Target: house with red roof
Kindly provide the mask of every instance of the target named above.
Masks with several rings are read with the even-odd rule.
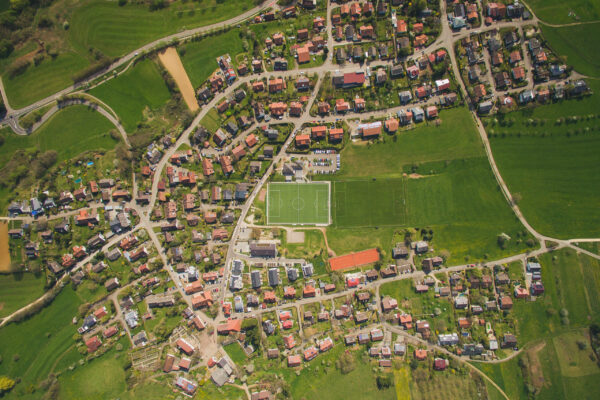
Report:
[[[195,349],[186,339],[182,338],[181,338],[177,340],[176,345],[181,351],[188,355],[192,355],[194,353]]]
[[[311,297],[315,297],[316,295],[316,290],[312,285],[308,285],[304,287],[303,292],[303,297],[306,298]]]
[[[337,99],[336,102],[335,109],[337,113],[344,113],[350,110],[350,104],[343,99]]]
[[[310,361],[315,358],[318,354],[318,351],[316,347],[312,346],[310,347],[304,351],[304,360],[306,361]]]
[[[247,136],[245,140],[246,145],[250,148],[257,144],[258,142],[258,140],[255,134],[251,134]]]
[[[226,335],[232,332],[240,332],[241,330],[242,320],[238,319],[231,319],[226,322],[227,323],[222,324],[217,327],[217,333],[221,335]]]
[[[85,341],[85,344],[89,353],[92,353],[96,351],[102,344],[101,340],[97,336],[93,336]]]

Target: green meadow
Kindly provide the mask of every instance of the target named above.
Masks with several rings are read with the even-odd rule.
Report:
[[[572,66],[575,70],[581,74],[593,77],[600,77],[600,54],[597,50],[600,46],[600,22],[596,22],[598,23],[559,27],[553,27],[545,25],[541,25],[542,31],[545,38],[554,52],[566,58],[566,63]]]
[[[480,139],[468,111],[462,108],[441,112],[441,126],[426,125],[391,136],[384,134],[383,140],[372,144],[348,144],[342,152],[341,174],[321,179],[333,179],[334,190],[332,204],[333,227],[328,228],[327,234],[330,247],[338,254],[376,246],[388,251],[393,245],[394,231],[405,228],[424,228],[433,232],[432,244],[436,251],[446,250],[449,254],[448,263],[455,264],[478,260],[493,259],[527,250],[526,241],[529,237],[510,209],[499,189],[483,152]],[[497,245],[497,236],[504,232],[513,238],[504,250]]]
[[[97,150],[111,150],[117,143],[111,136],[109,131],[115,127],[103,116],[87,106],[77,105],[68,107],[58,112],[48,121],[32,134],[28,136],[18,136],[8,129],[0,131],[4,138],[5,142],[0,148],[0,167],[4,166],[11,158],[16,150],[33,148],[43,151],[54,150],[58,152],[58,159],[63,160],[72,158],[86,151]]]
[[[535,229],[544,234],[560,238],[593,237],[597,236],[600,217],[596,211],[600,205],[600,137],[597,132],[575,136],[560,136],[534,137],[530,136],[497,138],[491,139],[492,150],[500,171],[512,194],[520,198],[519,205],[525,216]]]
[[[126,335],[119,340],[122,345],[124,350],[119,352],[114,347],[102,356],[89,362],[86,366],[76,368],[73,372],[69,371],[59,377],[60,391],[60,399],[97,399],[116,398],[127,389],[124,365],[130,359],[127,350],[130,345],[129,339]]]
[[[154,61],[147,59],[140,62],[121,75],[91,90],[90,93],[108,104],[119,116],[126,131],[131,133],[144,118],[144,112],[145,108],[155,109],[166,103],[170,97],[168,89]]]
[[[432,124],[420,124],[415,129],[401,132],[394,137],[384,134],[383,140],[372,144],[358,143],[349,143],[341,152],[342,160],[341,171],[337,174],[321,178],[328,180],[344,180],[360,178],[397,178],[402,177],[406,167],[437,161],[442,162],[449,160],[468,158],[484,155],[482,144],[474,125],[473,118],[465,108],[457,108],[441,112],[441,125],[436,127]]]
[[[535,399],[553,400],[564,399],[595,399],[597,394],[600,390],[600,369],[591,359],[592,351],[589,345],[583,350],[576,343],[580,341],[587,341],[587,330],[572,330],[555,337],[539,341],[535,345],[523,352],[517,357],[505,362],[495,364],[474,362],[474,365],[498,384],[510,399],[528,399],[530,391],[535,392]]]
[[[527,5],[531,7],[536,16],[543,21],[554,24],[563,24],[587,21],[594,21],[600,19],[600,4],[594,0],[571,0],[567,1],[557,0],[527,0]],[[573,11],[579,19],[572,15],[568,14]]]
[[[6,316],[26,305],[38,298],[44,293],[45,276],[41,273],[38,277],[31,273],[20,273],[16,274],[4,274],[0,275],[0,317]]]
[[[294,374],[292,370],[286,369],[281,371],[290,385],[292,397],[299,399],[346,399],[351,398],[387,400],[396,399],[394,387],[378,391],[375,380],[376,376],[366,354],[355,354],[355,369],[347,374],[343,374],[335,366],[335,361],[346,348],[340,343],[327,353],[319,356],[306,367],[302,369],[299,375]]]
[[[138,3],[130,2],[120,7],[117,2],[109,2],[102,0],[83,0],[74,5],[64,0],[60,0],[52,5],[52,9],[42,9],[39,14],[54,20],[54,27],[49,32],[57,42],[51,45],[59,51],[56,57],[47,56],[37,67],[31,64],[24,73],[10,79],[5,72],[7,67],[20,56],[36,50],[37,46],[31,41],[11,55],[8,60],[1,60],[0,67],[9,102],[14,108],[20,108],[46,97],[71,85],[73,76],[86,68],[94,61],[91,50],[96,50],[106,57],[113,58],[119,57],[162,37],[188,29],[204,26],[226,20],[243,13],[254,7],[254,0],[204,0],[200,2],[189,2],[181,0],[169,2],[165,8],[153,11],[149,10],[149,3]],[[68,30],[64,30],[62,25],[64,21],[69,22]]]
[[[563,238],[597,236],[597,227],[600,217],[596,211],[600,203],[600,124],[597,112],[600,106],[600,82],[587,80],[595,94],[584,98],[565,101],[514,112],[499,117],[484,119],[494,157],[501,174],[513,195],[517,195],[520,207],[529,223],[542,234]]]
[[[55,58],[47,57],[37,66],[31,65],[23,73],[12,78],[5,74],[3,76],[3,82],[10,106],[16,108],[21,108],[53,94],[73,84],[72,78],[73,74],[85,68],[89,65],[89,61],[84,57],[74,52],[66,52],[59,55]]]
[[[21,382],[8,394],[7,399],[40,398],[40,393],[29,393],[31,384],[35,389],[39,382],[47,378],[49,373],[53,371],[55,364],[63,354],[67,353],[74,344],[72,337],[77,330],[70,320],[76,315],[80,300],[70,286],[66,286],[48,307],[23,322],[10,324],[0,329],[0,355],[3,361],[0,365],[0,375],[6,375],[15,378],[20,378]]]
[[[124,6],[120,6],[115,2],[108,2],[100,0],[90,0],[84,2],[73,11],[70,30],[69,39],[74,47],[85,49],[89,47],[97,48],[107,56],[116,57],[131,51],[147,43],[178,31],[212,24],[229,19],[245,12],[254,7],[254,2],[250,0],[205,0],[197,2],[174,1],[166,8],[154,11],[150,11],[147,4],[135,4],[131,2]]]
[[[236,55],[243,52],[243,45],[240,36],[240,30],[234,29],[227,32],[204,38],[204,39],[187,43],[179,47],[178,50],[184,66],[194,88],[198,88],[201,84],[205,82],[213,71],[219,67],[215,58],[228,53],[234,61]]]
[[[542,338],[547,338],[573,328],[585,327],[592,321],[600,321],[600,265],[597,260],[582,254],[577,254],[573,249],[562,249],[555,252],[542,255],[540,259],[542,266],[542,280],[546,292],[534,302],[519,300],[514,301],[513,313],[517,323],[517,334],[520,344],[524,345]],[[568,318],[564,321],[559,313],[564,309],[568,314]]]

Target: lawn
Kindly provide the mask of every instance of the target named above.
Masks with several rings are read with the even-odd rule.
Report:
[[[147,4],[137,4],[129,2],[124,6],[120,6],[115,2],[108,2],[100,0],[90,0],[84,2],[74,10],[72,17],[69,38],[74,47],[85,49],[92,47],[98,49],[108,56],[113,57],[120,56],[154,40],[182,30],[216,23],[246,12],[254,6],[253,0],[236,0],[232,1],[206,0],[195,2],[175,1],[163,9],[150,11]]]
[[[79,367],[72,372],[68,372],[62,375],[59,380],[60,386],[60,399],[96,399],[117,398],[120,394],[126,390],[125,370],[123,369],[124,362],[130,358],[126,351],[117,352],[114,348],[101,357],[93,360],[86,365]],[[125,349],[129,347],[129,340],[126,336],[118,341],[123,345]]]
[[[341,152],[342,163],[340,172],[334,175],[326,175],[323,179],[347,180],[351,178],[401,178],[406,167],[415,166],[419,164],[474,157],[483,155],[483,148],[471,116],[465,107],[444,111],[441,115],[442,122],[439,127],[421,124],[418,128],[400,133],[393,137],[385,135],[382,141],[367,145],[362,142],[348,144]]]
[[[509,361],[497,364],[483,363],[473,363],[475,366],[491,378],[506,394],[510,400],[524,399],[528,398],[523,381],[523,377],[521,369],[518,365],[517,357]]]
[[[147,107],[152,110],[164,105],[170,99],[170,93],[156,65],[153,61],[147,59],[140,62],[118,77],[107,82],[91,90],[90,93],[103,101],[111,107],[117,114],[127,132],[132,132],[144,118],[144,111]]]
[[[567,2],[560,0],[530,0],[526,2],[533,10],[536,16],[545,22],[556,24],[562,24],[571,23],[579,21],[592,21],[600,19],[600,4],[594,0],[570,0]],[[575,13],[578,18],[568,15],[571,11]]]
[[[529,223],[542,234],[560,238],[597,237],[600,214],[594,212],[600,204],[600,134],[593,133],[569,137],[555,135],[546,137],[532,136],[493,138],[491,144],[498,167],[512,194],[520,197],[519,205]]]
[[[479,398],[480,391],[477,381],[468,375],[460,375],[448,372],[444,373],[436,372],[428,372],[425,379],[422,378],[420,381],[413,379],[411,386],[411,399],[416,400],[435,400],[439,399],[440,393],[443,393],[443,398],[460,400],[465,399],[474,399]],[[483,387],[483,382],[480,383]]]
[[[53,59],[48,57],[37,66],[32,65],[23,73],[13,78],[9,78],[7,74],[3,74],[3,82],[10,105],[14,108],[21,108],[55,93],[67,87],[73,83],[72,78],[73,74],[85,68],[89,65],[89,61],[83,56],[74,52],[65,52]]]
[[[241,368],[247,362],[247,358],[245,353],[241,346],[240,346],[238,342],[235,342],[223,347],[233,362]]]
[[[59,161],[72,158],[86,151],[97,150],[111,150],[117,142],[111,137],[110,132],[114,127],[104,116],[86,106],[78,105],[68,107],[60,111],[31,135],[27,136],[18,136],[6,130],[2,131],[5,141],[0,148],[0,168],[10,160],[16,150],[32,148],[36,148],[42,151],[57,150]]]
[[[562,375],[566,377],[578,377],[595,374],[600,374],[598,367],[595,362],[590,359],[590,355],[594,352],[589,345],[589,337],[587,330],[577,330],[575,331],[567,332],[552,339],[552,343],[557,354]],[[584,350],[578,346],[578,342],[588,343],[588,345]]]
[[[333,220],[336,227],[363,227],[386,226],[401,226],[406,224],[405,180],[401,179],[383,179],[385,180],[337,181],[333,181]]]
[[[344,205],[346,196],[343,191],[338,190],[339,182],[334,182],[334,228],[327,228],[330,247],[339,254],[375,246],[390,250],[393,228],[424,228],[433,232],[432,246],[438,251],[445,250],[449,252],[448,264],[463,264],[467,255],[470,261],[492,259],[524,251],[527,247],[525,243],[528,237],[500,193],[485,157],[479,157],[439,163],[435,163],[435,169],[431,170],[425,165],[422,169],[432,173],[416,179],[406,178],[391,180],[377,180],[377,185],[387,183],[388,189],[376,190],[371,188],[360,190],[352,197],[351,214],[340,220],[340,205]],[[512,238],[504,250],[497,245],[497,238],[503,232]],[[405,188],[404,198],[398,199],[399,186],[403,180]],[[406,209],[406,218],[401,216],[399,209]],[[352,232],[344,232],[346,227],[352,227]],[[359,230],[355,226],[365,226]],[[354,240],[349,237],[360,236]],[[372,185],[376,182],[366,182]]]
[[[519,300],[514,301],[513,313],[517,321],[517,334],[520,346],[541,338],[549,338],[575,327],[585,327],[592,321],[598,321],[600,317],[600,265],[597,260],[582,254],[577,255],[573,249],[562,249],[552,253],[544,254],[540,259],[542,266],[542,279],[546,292],[534,302]],[[563,324],[560,314],[562,308],[568,311],[568,325]]]
[[[325,399],[330,400],[356,398],[367,400],[371,399],[386,400],[396,399],[394,387],[384,390],[378,390],[375,381],[375,374],[364,351],[355,355],[355,369],[349,373],[344,375],[335,367],[335,361],[345,349],[344,345],[338,344],[326,354],[320,355],[310,363],[297,375],[291,370],[287,369],[279,372],[284,374],[285,379],[291,386],[292,399]]]
[[[242,40],[240,37],[240,30],[233,29],[228,32],[205,38],[201,40],[188,43],[178,48],[183,64],[194,88],[197,88],[203,84],[214,70],[218,68],[216,58],[227,53],[235,60],[235,56],[244,51]]]
[[[328,224],[330,211],[329,206],[329,185],[325,183],[270,183],[268,186],[267,201],[267,224]]]
[[[543,35],[548,42],[553,51],[561,56],[566,57],[566,63],[572,66],[578,72],[584,75],[595,77],[600,77],[600,54],[597,50],[600,46],[600,21],[599,23],[560,27],[553,27],[541,25]],[[585,38],[585,40],[580,39]]]
[[[59,4],[53,4],[53,10],[46,13],[52,19],[56,19],[55,24],[57,31],[51,31],[49,36],[59,38],[60,54],[54,58],[48,57],[38,66],[31,66],[22,74],[12,79],[3,73],[3,80],[10,103],[14,108],[20,108],[46,97],[72,84],[73,75],[89,66],[93,49],[108,57],[119,57],[159,38],[187,29],[216,23],[246,12],[254,6],[254,0],[204,0],[200,2],[188,2],[184,0],[169,2],[165,8],[151,12],[147,3],[139,3],[129,2],[123,6],[102,0],[84,0],[75,5],[65,1]],[[70,23],[68,30],[64,31],[62,25],[63,21]],[[25,50],[34,51],[35,46],[27,45]],[[0,63],[4,68],[9,61]],[[18,57],[14,54],[11,61]]]
[[[38,298],[44,293],[45,276],[41,273],[38,277],[31,273],[20,273],[16,274],[4,274],[0,275],[0,317],[6,316],[26,305]]]
[[[291,258],[305,258],[310,259],[319,254],[323,251],[326,255],[325,244],[323,233],[319,230],[303,230],[304,236],[304,243],[286,243],[285,248],[287,251],[286,257]]]
[[[7,398],[24,398],[30,385],[36,386],[41,380],[46,379],[58,357],[69,349],[74,343],[72,337],[76,332],[76,328],[71,321],[74,315],[76,315],[80,300],[71,288],[67,285],[49,306],[26,321],[16,324],[10,324],[0,329],[0,355],[3,361],[0,365],[0,375],[6,375],[15,378],[20,378],[21,382],[10,392]],[[37,396],[31,395],[31,398],[41,398],[40,394],[36,392]]]

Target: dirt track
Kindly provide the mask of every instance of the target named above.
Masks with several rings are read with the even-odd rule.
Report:
[[[0,225],[0,272],[5,272],[10,271],[11,260],[10,255],[9,249],[8,234],[8,224],[2,222]]]
[[[165,50],[158,53],[159,58],[161,62],[174,79],[189,109],[193,112],[197,111],[200,108],[196,99],[194,89],[177,52],[174,47],[170,47]]]

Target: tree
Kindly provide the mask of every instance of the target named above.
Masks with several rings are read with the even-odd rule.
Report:
[[[355,362],[354,358],[351,353],[347,352],[344,352],[338,359],[336,362],[336,367],[340,370],[342,374],[347,374],[354,370],[355,368]]]
[[[6,376],[0,376],[0,394],[3,394],[9,391],[13,388],[15,384],[14,380]]]
[[[388,388],[392,385],[392,381],[390,375],[378,375],[376,379],[377,386],[379,390],[387,389]]]

